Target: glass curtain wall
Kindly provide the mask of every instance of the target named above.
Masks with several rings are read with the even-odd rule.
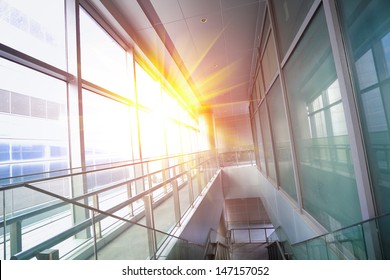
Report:
[[[146,157],[174,155],[183,152],[189,153],[198,151],[198,137],[199,131],[195,113],[185,107],[177,92],[156,73],[152,74],[136,64],[137,71],[134,70],[133,54],[130,49],[126,49],[111,36],[110,29],[104,28],[80,6],[80,57],[81,77],[74,77],[67,72],[68,64],[76,64],[68,53],[67,39],[77,31],[66,25],[65,0],[12,1],[5,0],[0,2],[0,34],[11,34],[2,38],[1,43],[8,48],[29,56],[36,60],[37,68],[51,68],[46,71],[38,71],[15,63],[5,58],[0,58],[0,121],[1,125],[0,142],[0,184],[7,184],[50,176],[52,171],[68,169],[70,165],[70,154],[84,153],[86,165],[95,165],[135,160],[140,159],[141,153]],[[83,87],[79,100],[68,104],[69,83],[78,78]],[[83,152],[78,146],[70,150],[70,131],[80,139]],[[83,126],[75,131],[69,120],[81,117]],[[137,78],[138,104],[135,97],[134,71]],[[58,73],[55,78],[51,76],[52,72]]]
[[[2,58],[0,58],[0,122],[1,126],[0,139],[0,184],[16,183],[25,179],[21,175],[30,174],[37,174],[27,179],[34,179],[49,175],[41,173],[69,168],[68,145],[66,83]],[[0,1],[0,25],[1,43],[15,50],[34,57],[59,69],[66,69],[64,1],[39,0],[35,2],[16,0],[16,1]],[[46,6],[45,13],[40,7]]]
[[[297,200],[297,196],[294,175],[289,132],[285,110],[283,104],[284,104],[283,95],[281,88],[280,80],[278,79],[273,86],[270,91],[268,99],[268,102],[270,114],[270,121],[271,121],[274,140],[276,163],[280,182],[279,183],[280,187],[286,191],[296,202]]]
[[[268,2],[267,8],[257,64],[259,68],[252,95],[251,110],[252,123],[255,130],[256,150],[265,152],[257,154],[258,169],[269,178],[269,182],[286,193],[304,213],[308,214],[326,229],[332,231],[361,221],[361,211],[351,154],[345,114],[323,6],[320,1],[286,1],[274,0]],[[385,37],[381,42],[387,42]]]
[[[318,221],[329,230],[334,230],[359,221],[361,217],[355,177],[353,171],[348,138],[344,114],[328,32],[322,6],[317,12],[287,63],[284,70],[295,145],[297,153],[298,168],[300,173],[303,208],[307,211]]]
[[[377,214],[385,214],[390,212],[390,135],[389,131],[390,115],[390,19],[390,2],[385,0],[377,1],[337,1],[337,6],[348,59],[351,76],[353,82],[354,92],[356,98],[369,167],[371,182],[373,189]],[[380,222],[380,230],[385,258],[390,259],[390,227],[388,221]]]

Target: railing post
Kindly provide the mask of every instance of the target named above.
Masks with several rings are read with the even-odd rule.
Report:
[[[189,195],[189,200],[191,204],[191,207],[193,207],[194,197],[193,187],[192,180],[192,173],[190,168],[189,171],[187,173],[187,181],[189,192],[188,191]]]
[[[100,221],[99,221],[95,223],[94,218],[95,213],[93,211],[92,215],[93,215],[94,226],[93,224],[94,230],[93,228],[96,238],[101,238],[102,236],[101,228],[101,224]],[[93,207],[97,209],[99,209],[99,199],[97,194],[96,194],[94,195],[93,196]]]
[[[94,243],[93,244],[95,260],[98,260],[98,254],[97,239],[102,237],[100,235],[98,238],[97,234],[98,234],[96,225],[95,224],[95,211],[91,211],[92,213],[92,219],[93,235],[93,239]],[[100,229],[100,224],[99,227]]]
[[[72,196],[75,197],[86,194],[88,192],[87,188],[88,182],[86,174],[79,174],[81,175],[72,176],[71,179],[72,192]],[[86,220],[90,218],[88,210],[82,207],[77,206],[72,204],[72,214],[73,224],[77,224]],[[82,231],[75,234],[75,238],[81,239],[90,238],[91,234],[90,230],[86,229]],[[86,198],[80,201],[88,206],[88,199]]]
[[[15,222],[10,225],[10,249],[11,255],[14,255],[22,251],[22,229],[21,222]]]
[[[203,189],[202,182],[202,175],[203,171],[201,170],[202,168],[202,166],[198,165],[197,172],[198,170],[197,175],[197,179],[199,195],[201,195]]]
[[[162,165],[163,165],[162,168],[162,172],[163,182],[167,181],[170,177],[169,160],[170,159],[164,159]],[[163,188],[164,188],[164,193],[167,193],[168,189],[167,191],[167,184],[165,184]]]
[[[143,198],[145,210],[146,226],[148,227],[147,231],[148,239],[149,255],[150,253],[151,258],[156,259],[157,244],[156,243],[156,236],[154,228],[154,217],[153,212],[152,199],[151,195],[145,195]]]
[[[143,192],[144,190],[144,188],[143,179],[139,179],[135,181],[136,188],[136,192],[137,194]],[[143,175],[141,163],[138,163],[134,165],[134,169],[135,175],[136,178],[141,177]]]
[[[178,225],[180,225],[181,216],[180,203],[179,193],[177,179],[176,179],[172,181],[172,187],[174,206],[175,216],[175,220]]]
[[[131,182],[128,182],[127,185],[127,196],[129,200],[132,196]],[[130,203],[129,206],[129,211],[131,216],[135,216],[134,215],[133,203]]]
[[[149,162],[147,162],[146,165],[147,172],[148,176],[147,175],[148,181],[148,187],[150,190],[153,186],[153,183],[151,174],[149,166]]]

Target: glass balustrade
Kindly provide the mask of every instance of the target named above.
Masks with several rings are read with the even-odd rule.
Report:
[[[202,152],[181,156],[131,163],[120,163],[101,166],[91,166],[82,170],[66,170],[58,176],[47,176],[38,180],[27,181],[18,184],[1,186],[0,197],[2,202],[0,227],[1,259],[27,259],[46,258],[51,251],[58,259],[172,259],[187,258],[198,259],[203,257],[204,248],[198,244],[192,244],[169,233],[180,223],[183,216],[218,170],[217,162],[214,152]]]
[[[293,259],[300,260],[356,260],[379,259],[390,259],[390,240],[389,236],[377,235],[390,223],[390,213],[389,213],[335,231],[307,240],[298,243],[290,244],[285,234],[281,228],[277,228],[274,233],[270,237],[271,241],[279,240],[283,243],[285,252]]]

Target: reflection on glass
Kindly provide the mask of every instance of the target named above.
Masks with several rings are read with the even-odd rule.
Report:
[[[390,2],[385,0],[377,1],[357,1],[359,5],[355,4],[351,1],[337,1],[339,9],[344,38],[346,43],[355,90],[362,125],[371,176],[378,214],[390,212],[390,135],[389,131],[390,91],[390,20],[389,16],[390,8]]]
[[[272,144],[272,140],[270,130],[269,120],[268,116],[268,112],[265,101],[263,102],[260,107],[260,120],[262,132],[264,148],[264,152],[265,160],[267,170],[267,174],[275,183],[276,181],[276,168],[275,164]]]
[[[259,168],[260,166],[261,171],[265,174],[267,173],[265,161],[265,157],[264,150],[262,135],[259,118],[256,117],[254,118],[256,130],[256,134],[255,136],[257,140],[257,145],[258,145],[257,149],[256,153],[257,152],[259,157],[260,163]]]
[[[366,152],[368,159],[370,176],[375,200],[377,214],[390,213],[390,135],[389,131],[390,115],[390,22],[389,14],[390,10],[390,1],[379,0],[377,1],[357,1],[360,5],[352,5],[352,1],[337,1],[342,29],[347,48],[353,81],[355,85],[355,93],[359,109]],[[390,222],[378,222],[382,251],[385,259],[390,259]],[[367,77],[363,77],[363,68],[368,70]]]
[[[298,164],[304,209],[329,230],[333,230],[361,220],[360,208],[350,151],[345,119],[340,92],[323,9],[321,8],[316,14],[285,67],[285,73],[294,140],[296,147]]]
[[[276,163],[278,168],[279,182],[280,186],[294,199],[297,200],[296,188],[293,167],[290,143],[290,139],[286,115],[283,104],[284,104],[279,78],[271,89],[267,97],[270,110],[270,117],[272,128],[275,150]]]
[[[286,53],[289,47],[297,33],[307,14],[314,1],[315,0],[296,0],[292,1],[278,0],[272,0],[276,18],[276,25],[277,25],[282,58]]]
[[[375,65],[372,52],[370,48],[362,57],[360,57],[356,62],[356,69],[359,82],[359,86],[362,90],[368,87],[377,83],[378,82],[376,68],[375,70]]]
[[[0,59],[0,105],[0,123],[1,127],[0,138],[0,178],[4,178],[68,168],[68,138],[66,106],[66,85],[61,81],[5,60]],[[11,180],[5,180],[0,183],[5,184],[16,182],[23,178],[15,178]],[[35,179],[31,176],[24,179]]]
[[[385,58],[385,60],[387,68],[386,71],[387,69],[386,77],[390,77],[390,32],[383,37],[381,41]]]
[[[275,49],[275,45],[273,32],[271,32],[266,45],[264,54],[261,63],[264,75],[264,82],[265,88],[269,87],[274,76],[277,70],[277,62]]]
[[[0,31],[1,43],[62,69],[66,69],[65,36],[65,22],[64,1],[58,0],[38,0],[34,1],[16,0],[2,0],[0,3]]]

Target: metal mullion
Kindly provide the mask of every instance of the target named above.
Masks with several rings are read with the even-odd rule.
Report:
[[[309,25],[310,22],[320,5],[322,1],[323,0],[314,0],[314,2],[311,7],[304,20],[296,35],[290,45],[284,57],[281,62],[281,68],[284,68],[285,65],[292,54],[294,50],[298,44],[305,31]]]
[[[124,97],[109,90],[99,86],[91,82],[84,80],[82,80],[82,87],[85,89],[105,97],[109,98],[113,100],[129,106],[135,106],[134,101],[128,98]]]
[[[65,2],[66,28],[67,54],[68,71],[75,74],[75,79],[67,83],[68,112],[69,148],[70,168],[78,167],[82,169],[78,176],[73,176],[69,177],[72,196],[78,196],[83,195],[88,192],[87,188],[88,184],[86,173],[86,161],[84,131],[83,102],[81,79],[81,51],[80,28],[79,0],[70,0]],[[88,209],[79,209],[76,205],[72,205],[72,218],[74,225],[90,217]],[[90,232],[86,229],[84,233],[77,233],[76,238],[86,238],[90,237]],[[88,205],[88,198],[85,198],[84,203]]]
[[[57,79],[67,82],[69,82],[75,79],[73,75],[65,71],[33,57],[0,43],[0,57],[21,65],[50,76]]]

